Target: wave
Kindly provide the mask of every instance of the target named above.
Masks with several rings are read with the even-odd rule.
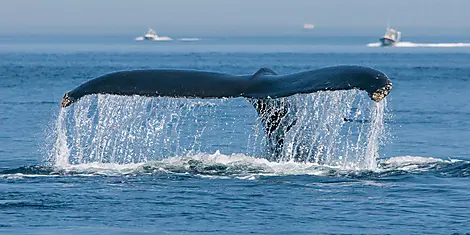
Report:
[[[323,177],[334,177],[358,179],[376,179],[401,175],[420,174],[430,174],[440,177],[470,177],[470,161],[458,160],[446,160],[428,157],[410,156],[402,156],[380,159],[377,162],[378,167],[372,170],[365,170],[334,166],[322,165],[314,163],[302,163],[290,161],[286,162],[271,162],[265,159],[239,154],[224,155],[218,151],[212,154],[201,153],[183,156],[175,156],[166,158],[162,160],[143,163],[120,164],[110,163],[94,163],[68,164],[61,166],[26,166],[13,169],[0,170],[0,178],[14,179],[19,178],[65,176],[112,176],[135,175],[169,174],[186,175],[198,177],[223,178],[235,178],[251,180],[261,177],[303,175]]]
[[[455,47],[470,47],[470,43],[421,43],[403,42],[399,42],[395,44],[395,47],[440,47],[444,48]],[[370,43],[366,45],[369,47],[379,47],[382,45],[381,44],[377,42],[378,43]]]

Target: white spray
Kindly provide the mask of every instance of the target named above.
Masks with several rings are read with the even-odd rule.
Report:
[[[236,153],[243,153],[243,147],[246,154],[256,157],[263,157],[264,132],[256,120],[256,112],[247,101],[241,105],[230,100],[150,98],[136,96],[128,97],[109,95],[94,95],[85,97],[67,109],[61,109],[56,125],[57,137],[52,153],[53,164],[60,167],[70,164],[99,163],[128,164],[162,160],[172,156],[186,156],[205,151],[205,145],[217,146],[226,145]],[[304,95],[297,95],[287,98],[296,105],[297,123],[286,135],[282,161],[291,162],[300,154],[304,154],[301,161],[350,169],[374,169],[384,133],[384,113],[386,102],[375,103],[365,96],[365,92],[352,90],[351,91],[321,92]],[[345,117],[368,122],[344,122]],[[244,146],[243,137],[250,143]],[[236,111],[232,105],[238,105]]]

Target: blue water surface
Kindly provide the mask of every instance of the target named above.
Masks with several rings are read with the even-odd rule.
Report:
[[[30,38],[3,36],[0,40],[0,232],[7,234],[179,234],[372,234],[464,234],[470,232],[470,100],[467,94],[470,89],[470,47],[455,44],[466,41],[458,38],[414,39],[415,46],[383,48],[371,46],[375,39],[364,37],[323,38],[309,37],[274,37],[202,38],[197,41],[135,41],[133,37],[62,36]],[[199,69],[237,74],[250,74],[262,67],[269,67],[281,74],[290,73],[339,64],[353,64],[373,67],[386,73],[393,81],[393,90],[388,97],[385,119],[387,137],[381,146],[376,169],[354,169],[290,162],[272,163],[265,161],[248,141],[255,135],[256,113],[250,104],[241,99],[225,101],[218,108],[204,109],[200,117],[192,111],[186,116],[169,110],[166,114],[181,121],[198,120],[196,124],[183,124],[205,132],[199,139],[182,127],[164,126],[178,133],[168,132],[162,140],[177,146],[180,152],[173,152],[172,147],[153,154],[131,153],[138,157],[127,162],[108,157],[99,161],[93,158],[65,167],[57,163],[51,155],[56,144],[61,98],[65,92],[92,78],[112,71],[145,68]],[[116,97],[95,98],[98,102],[111,103],[129,110],[143,100],[118,101]],[[124,115],[132,120],[143,118],[130,111]],[[119,159],[126,159],[128,153],[115,153]],[[125,138],[120,145],[134,141]],[[186,145],[185,139],[196,141]],[[101,135],[100,140],[111,137]],[[125,135],[115,134],[113,138]]]

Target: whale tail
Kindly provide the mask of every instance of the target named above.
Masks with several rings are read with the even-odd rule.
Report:
[[[244,97],[248,99],[257,111],[266,133],[269,143],[275,146],[275,152],[282,152],[285,134],[296,125],[296,107],[288,97],[297,94],[307,94],[322,91],[332,91],[357,89],[366,91],[372,100],[379,102],[389,94],[393,85],[385,74],[372,68],[352,65],[340,65],[284,75],[279,75],[270,68],[261,68],[252,75],[235,76],[230,74],[205,71],[164,69],[151,69],[119,71],[103,75],[88,81],[69,91],[63,96],[61,105],[65,108],[87,95],[100,94],[107,94],[129,96],[135,95],[151,97],[194,98],[229,98]],[[282,154],[275,154],[275,160]]]

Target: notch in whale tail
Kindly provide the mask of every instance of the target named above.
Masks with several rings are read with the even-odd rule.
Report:
[[[254,106],[262,123],[266,133],[269,137],[278,129],[281,124],[285,124],[286,121],[285,118],[290,109],[286,98],[278,98],[274,99],[270,98],[263,98],[259,99],[253,98],[248,98],[249,102]],[[269,76],[272,75],[278,75],[278,73],[273,70],[269,68],[261,68],[252,75],[253,79],[261,75]],[[288,127],[292,127],[292,125],[282,125]]]
[[[256,77],[260,75],[278,75],[278,73],[273,70],[269,68],[263,67],[265,68],[260,68],[259,70],[254,73],[252,77]]]

